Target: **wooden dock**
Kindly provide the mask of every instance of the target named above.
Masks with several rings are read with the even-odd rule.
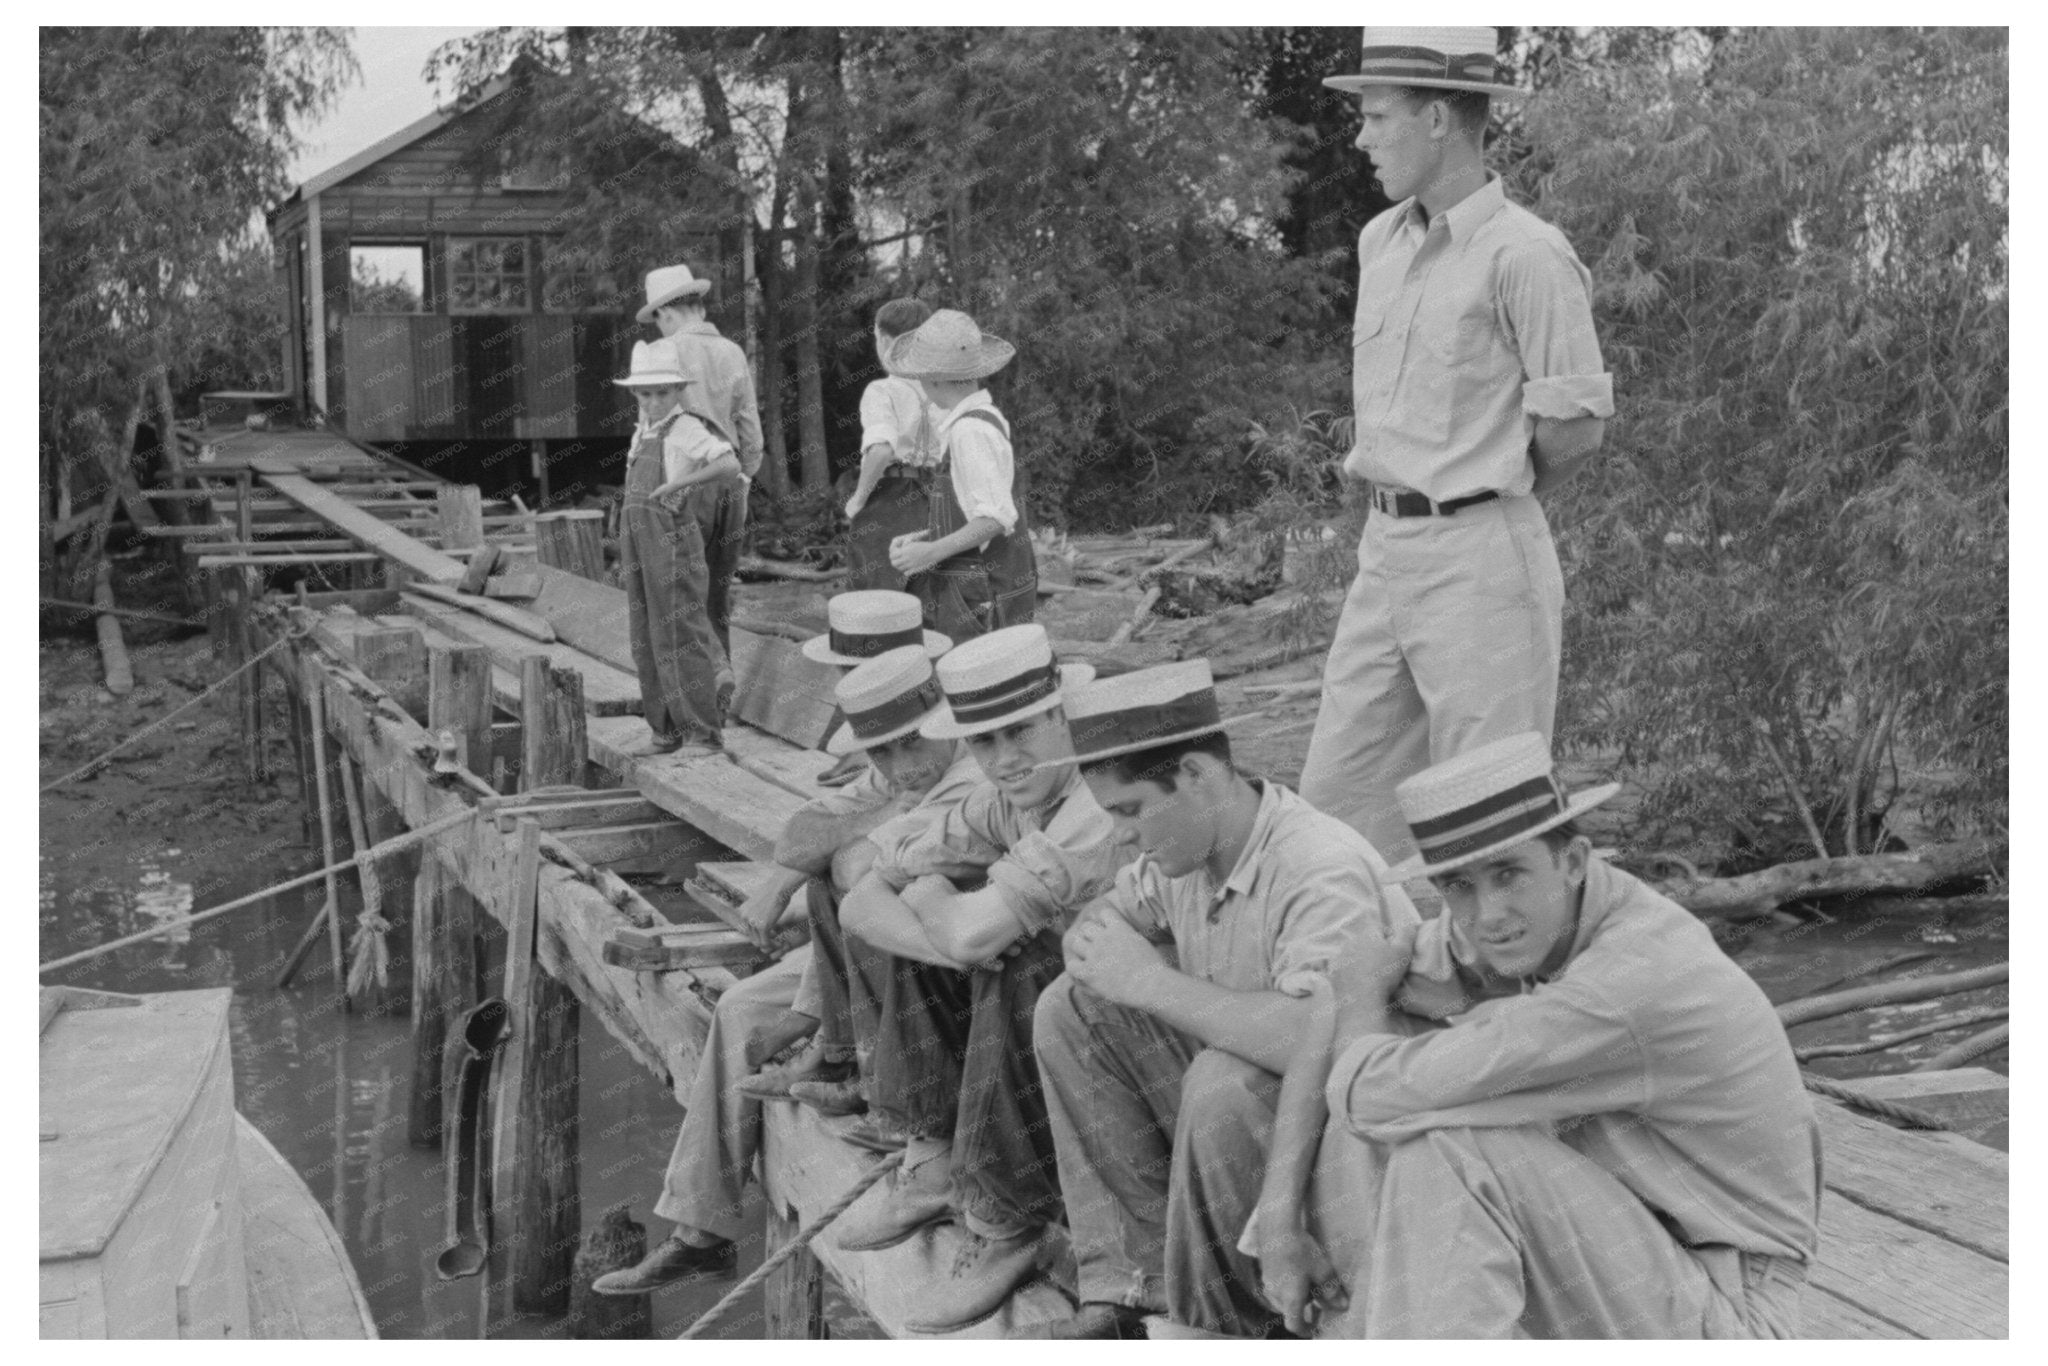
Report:
[[[662,857],[763,862],[831,759],[816,750],[831,675],[804,676],[781,641],[735,628],[734,655],[772,685],[741,699],[726,758],[634,757],[648,737],[625,649],[624,593],[590,578],[591,558],[533,517],[484,516],[474,490],[377,490],[409,481],[402,471],[294,472],[282,445],[238,452],[247,469],[235,507],[250,542],[257,514],[356,545],[378,581],[300,599],[264,598],[257,565],[236,566],[220,639],[245,657],[284,642],[264,663],[282,684],[309,812],[319,799],[309,727],[316,710],[339,758],[331,782],[357,777],[368,840],[454,818],[415,855],[388,859],[378,879],[387,917],[410,916],[414,946],[415,1142],[453,1128],[452,1091],[438,1089],[475,988],[479,929],[505,942],[516,1039],[498,1067],[499,1097],[543,1097],[498,1116],[500,1182],[491,1206],[500,1237],[485,1284],[495,1310],[556,1312],[581,1215],[576,1202],[574,1024],[584,1009],[681,1100],[687,1093],[717,996],[736,979],[727,965],[641,972],[606,961],[605,944],[623,929],[695,922],[716,934],[718,908],[667,888],[633,889],[615,871]],[[1953,1134],[1907,1133],[1819,1099],[1826,1149],[1822,1252],[1807,1294],[1806,1337],[2002,1337],[2007,1333],[2007,1157]],[[770,1336],[822,1337],[824,1273],[888,1334],[902,1336],[922,1288],[949,1275],[959,1233],[945,1229],[881,1254],[846,1255],[821,1238],[765,1287]],[[772,1252],[877,1160],[830,1137],[808,1109],[768,1104],[762,1170]],[[460,580],[468,554],[507,548],[539,583],[536,597],[506,603],[551,627],[553,642],[406,588]],[[1059,1257],[1049,1281],[1035,1281],[1001,1313],[962,1336],[992,1336],[1068,1314],[1072,1259]],[[455,735],[461,772],[436,774],[441,732]],[[264,723],[249,703],[247,734]]]

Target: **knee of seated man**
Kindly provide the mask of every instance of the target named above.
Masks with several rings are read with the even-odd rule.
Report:
[[[1278,1079],[1258,1066],[1217,1048],[1206,1048],[1199,1052],[1182,1077],[1179,1110],[1175,1125],[1176,1134],[1186,1133],[1188,1143],[1195,1148],[1231,1143],[1248,1130],[1269,1129],[1273,1119]]]
[[[1034,1007],[1032,1035],[1034,1050],[1044,1057],[1050,1052],[1063,1058],[1070,1051],[1069,1042],[1079,1036],[1082,1019],[1080,996],[1086,992],[1070,976],[1063,973],[1042,990]]]

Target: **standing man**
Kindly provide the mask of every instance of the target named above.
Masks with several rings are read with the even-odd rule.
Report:
[[[708,546],[711,586],[710,615],[721,642],[730,655],[731,592],[742,548],[749,489],[761,465],[764,450],[755,387],[743,348],[722,336],[705,315],[704,299],[712,282],[695,278],[686,264],[650,271],[645,280],[646,304],[637,312],[638,322],[655,325],[674,351],[679,369],[691,380],[684,408],[707,422],[734,446],[744,478],[736,483],[719,508],[717,532]]]
[[[1491,95],[1518,95],[1493,62],[1494,29],[1483,27],[1365,28],[1361,73],[1325,79],[1330,87],[1358,93],[1363,127],[1358,139],[1394,206],[1363,228],[1354,344],[1355,439],[1344,473],[1369,484],[1371,508],[1358,552],[1359,564],[1327,660],[1322,704],[1302,775],[1301,796],[1355,827],[1390,860],[1414,848],[1392,795],[1400,780],[1474,746],[1521,731],[1552,732],[1560,655],[1563,580],[1538,496],[1556,487],[1597,451],[1614,402],[1592,323],[1589,274],[1562,233],[1506,199],[1500,181],[1483,168],[1483,140]]]

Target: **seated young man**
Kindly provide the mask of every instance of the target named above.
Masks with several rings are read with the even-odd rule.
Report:
[[[903,1167],[845,1215],[830,1235],[847,1251],[877,1250],[905,1241],[929,1225],[957,1219],[970,1235],[954,1275],[928,1288],[918,1332],[950,1331],[987,1318],[1035,1273],[1045,1226],[1061,1213],[1055,1162],[1029,1037],[1037,996],[1061,971],[1060,937],[1078,907],[1106,891],[1131,852],[1113,843],[1110,822],[1080,779],[1060,702],[1062,691],[1093,676],[1085,666],[1057,669],[1043,627],[1029,624],[999,630],[957,646],[936,665],[947,703],[923,729],[929,737],[963,739],[988,781],[942,819],[918,828],[877,832],[879,857],[841,907],[844,932],[892,956],[876,1048],[871,1106],[876,1118],[908,1140]],[[975,891],[955,887],[981,873],[986,881]]]
[[[1040,997],[1034,1033],[1078,1271],[1082,1312],[1033,1336],[1138,1338],[1143,1315],[1163,1316],[1153,1335],[1171,1336],[1175,1324],[1236,1337],[1263,1337],[1279,1320],[1258,1297],[1258,1269],[1233,1244],[1256,1201],[1281,1075],[1306,1032],[1311,1008],[1302,983],[1362,936],[1377,940],[1416,921],[1413,908],[1367,840],[1277,783],[1247,779],[1233,767],[1207,662],[1198,659],[1101,680],[1068,694],[1066,709],[1083,778],[1138,860],[1123,867],[1110,894],[1087,909],[1065,938],[1067,973]]]
[[[1542,737],[1532,731],[1472,750],[1399,784],[1396,797],[1420,851],[1393,875],[1431,876],[1448,909],[1407,941],[1362,945],[1319,989],[1311,1039],[1289,1067],[1259,1212],[1248,1232],[1270,1299],[1297,1329],[1323,1319],[1326,1334],[1380,1338],[1789,1338],[1798,1326],[1797,1298],[1817,1246],[1819,1131],[1783,1029],[1767,998],[1690,913],[1595,856],[1572,820],[1615,793],[1611,784],[1567,800]],[[1305,1203],[1313,1164],[1318,1198]]]
[[[676,1227],[636,1266],[599,1277],[591,1288],[605,1294],[638,1294],[663,1285],[731,1273],[747,1178],[761,1141],[760,1103],[739,1088],[751,1065],[749,1036],[789,1012],[813,949],[803,949],[727,990],[718,1001],[655,1212]],[[898,823],[915,828],[963,801],[980,781],[977,769],[953,741],[922,738],[914,727],[938,704],[926,650],[912,646],[889,652],[849,672],[836,688],[851,727],[867,736],[873,774],[852,788],[812,801],[793,815],[777,846],[778,862],[809,877],[809,904],[834,897],[833,872],[849,873],[841,854]]]

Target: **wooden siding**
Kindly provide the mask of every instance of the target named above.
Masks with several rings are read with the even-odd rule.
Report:
[[[589,315],[365,315],[344,319],[337,353],[353,377],[345,430],[360,440],[562,439],[629,434],[634,408],[625,392],[610,382],[620,373],[640,328],[629,321]]]

